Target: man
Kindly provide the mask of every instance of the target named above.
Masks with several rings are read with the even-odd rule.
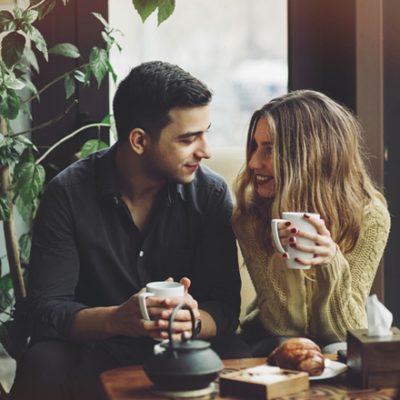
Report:
[[[182,282],[186,289],[185,300],[194,310],[200,338],[210,340],[215,350],[223,357],[248,356],[247,350],[235,337],[240,305],[240,280],[237,262],[235,241],[230,227],[231,201],[227,187],[221,178],[200,164],[202,159],[211,157],[206,135],[210,127],[209,104],[212,95],[204,84],[177,66],[162,62],[148,62],[135,67],[120,84],[115,95],[113,106],[119,141],[111,148],[74,163],[49,183],[43,196],[34,226],[33,243],[29,271],[27,318],[31,336],[30,348],[19,364],[15,383],[12,393],[14,399],[75,399],[78,392],[84,399],[99,398],[99,372],[109,368],[143,362],[153,351],[154,339],[167,339],[168,319],[178,300],[153,297],[145,299],[153,321],[144,320],[140,314],[138,295],[148,282],[171,279]],[[189,311],[180,310],[173,325],[175,336],[192,329]]]

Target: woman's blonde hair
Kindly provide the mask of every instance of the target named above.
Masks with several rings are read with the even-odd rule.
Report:
[[[270,218],[280,218],[282,211],[295,211],[316,212],[320,214],[335,241],[343,252],[348,252],[356,245],[364,219],[366,210],[374,196],[378,196],[385,202],[383,196],[378,193],[367,171],[360,146],[361,136],[360,125],[351,112],[322,93],[309,90],[298,90],[274,99],[253,114],[248,131],[246,165],[237,178],[235,184],[237,203],[233,216],[233,222],[236,232],[240,232],[241,224],[252,223],[259,232],[257,236],[267,250],[272,251],[270,240]],[[267,120],[273,143],[273,157],[275,196],[271,199],[260,198],[255,191],[253,175],[247,166],[252,154],[253,138],[256,125],[261,117]]]

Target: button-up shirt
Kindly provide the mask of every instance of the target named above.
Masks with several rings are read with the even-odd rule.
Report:
[[[231,334],[237,329],[240,304],[240,278],[238,269],[236,244],[230,223],[232,204],[227,186],[223,179],[206,167],[201,166],[197,171],[194,180],[189,184],[167,183],[158,195],[145,230],[138,231],[117,186],[116,150],[115,146],[110,149],[96,153],[71,165],[54,178],[47,186],[41,200],[34,226],[31,257],[28,272],[28,286],[27,317],[33,338],[67,338],[75,312],[88,307],[119,305],[151,281],[165,280],[168,276],[177,281],[186,276],[191,279],[190,294],[199,302],[199,308],[208,312],[216,322],[217,334]]]

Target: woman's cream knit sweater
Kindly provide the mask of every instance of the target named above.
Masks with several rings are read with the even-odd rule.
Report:
[[[270,256],[260,247],[255,239],[255,229],[249,225],[241,232],[236,232],[246,265],[257,293],[257,297],[249,307],[243,324],[255,317],[259,317],[267,332],[275,336],[306,336],[327,343],[346,340],[347,329],[363,328],[367,326],[365,307],[366,298],[369,294],[375,275],[387,241],[390,227],[390,217],[387,209],[379,199],[375,199],[366,216],[366,222],[355,248],[349,253],[344,255],[339,250],[329,265],[315,267],[305,273],[300,270],[289,270],[283,261],[274,256]]]

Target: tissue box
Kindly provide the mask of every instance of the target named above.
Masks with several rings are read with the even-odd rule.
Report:
[[[347,336],[347,355],[348,375],[350,380],[363,388],[397,387],[400,383],[400,330],[396,327],[392,328],[393,335],[386,337],[377,337],[367,336],[368,329],[360,330],[349,330]]]
[[[235,397],[239,397],[249,399],[260,399],[267,400],[303,391],[309,389],[309,377],[307,373],[303,372],[287,370],[276,367],[265,365],[258,366],[220,375],[219,382],[219,390],[222,397],[231,395]]]

